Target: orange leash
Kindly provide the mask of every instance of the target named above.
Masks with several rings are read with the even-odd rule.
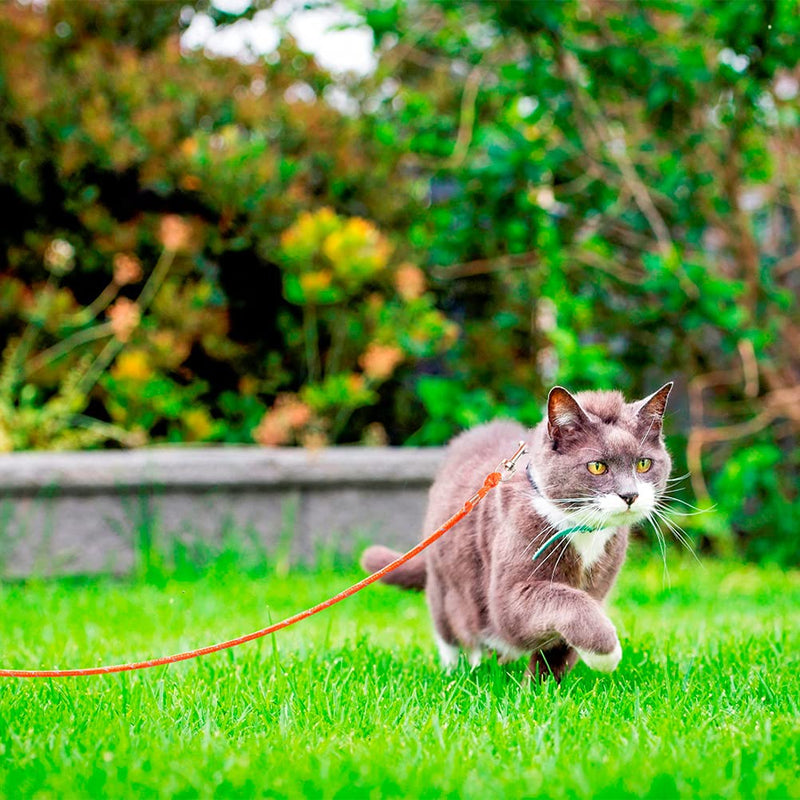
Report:
[[[461,509],[432,534],[393,562],[325,601],[261,630],[217,644],[177,654],[132,663],[76,669],[26,670],[0,669],[0,677],[37,678],[68,677],[107,674],[146,669],[195,658],[225,649],[232,648],[289,627],[330,607],[353,595],[409,561],[436,541],[472,511],[483,498],[503,480],[508,478],[513,473],[517,461],[525,452],[525,444],[521,442],[516,452],[511,459],[501,462],[496,471],[487,476],[482,487],[466,501]]]

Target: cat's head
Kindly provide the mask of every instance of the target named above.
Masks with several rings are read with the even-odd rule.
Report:
[[[631,524],[640,521],[652,513],[661,494],[665,491],[671,468],[671,460],[662,439],[662,422],[672,383],[668,383],[647,398],[628,404],[619,392],[584,392],[574,396],[562,387],[554,387],[548,396],[547,417],[542,426],[542,444],[531,476],[541,494],[553,507],[549,517],[560,514],[571,523],[597,528]]]

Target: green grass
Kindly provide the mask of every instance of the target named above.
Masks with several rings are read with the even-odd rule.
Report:
[[[379,585],[276,637],[197,661],[146,672],[96,678],[0,682],[0,793],[7,797],[252,797],[629,797],[800,798],[798,738],[800,575],[730,563],[672,562],[670,588],[657,561],[644,557],[626,566],[611,609],[625,650],[620,668],[611,676],[595,674],[580,664],[559,687],[521,685],[524,663],[501,667],[494,663],[444,676],[437,667],[423,598]],[[186,582],[54,582],[0,586],[0,665],[6,667],[86,666],[178,651],[254,630],[330,595],[356,577],[355,572],[329,570],[254,578],[221,569]]]

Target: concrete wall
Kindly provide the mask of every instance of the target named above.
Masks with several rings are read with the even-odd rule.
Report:
[[[232,541],[275,557],[311,562],[323,550],[349,554],[365,540],[377,540],[404,550],[419,540],[428,488],[443,454],[437,448],[333,448],[316,451],[246,447],[217,448],[159,448],[120,452],[23,453],[0,456],[0,575],[7,577],[130,571],[144,552],[171,552],[175,544],[218,551]]]

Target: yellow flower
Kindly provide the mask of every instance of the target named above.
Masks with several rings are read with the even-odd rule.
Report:
[[[391,247],[387,239],[369,221],[359,218],[351,218],[339,229],[327,236],[322,245],[322,251],[332,264],[337,275],[346,280],[357,283],[362,282],[386,267],[391,251]]]
[[[13,449],[13,442],[9,433],[2,423],[0,423],[0,452],[11,452]]]
[[[319,292],[327,288],[331,285],[332,275],[328,269],[302,274],[299,278],[300,285],[305,295],[315,295]]]
[[[153,375],[153,371],[150,366],[147,354],[142,350],[129,350],[120,354],[111,370],[112,377],[116,380],[146,381]]]
[[[325,207],[314,212],[304,212],[300,214],[294,224],[284,231],[280,238],[281,245],[286,254],[292,257],[303,259],[310,258],[313,253],[319,249],[323,240],[331,233],[339,228],[340,222],[334,211],[329,208]]]
[[[212,421],[206,410],[201,408],[196,408],[190,410],[183,415],[183,423],[189,435],[190,440],[196,441],[206,439],[212,433],[213,427]]]

